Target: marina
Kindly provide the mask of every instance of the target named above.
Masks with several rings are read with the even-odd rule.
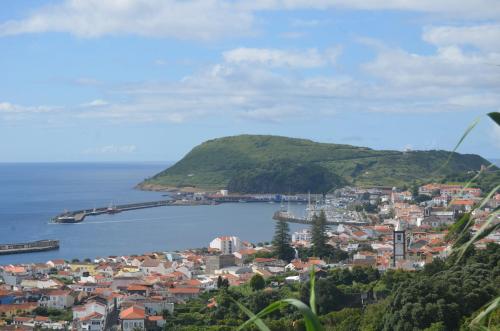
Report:
[[[282,205],[280,210],[275,212],[272,218],[277,221],[285,221],[290,223],[303,224],[312,224],[314,216],[318,216],[322,211],[325,215],[327,224],[332,225],[338,225],[342,224],[346,225],[361,226],[369,225],[369,223],[362,214],[353,210],[349,210],[348,206],[350,202],[348,199],[331,198],[311,204],[310,198],[303,217],[291,211],[290,206],[286,208]]]

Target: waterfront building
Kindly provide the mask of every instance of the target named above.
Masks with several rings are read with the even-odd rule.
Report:
[[[218,237],[211,241],[209,246],[210,248],[219,250],[222,254],[231,254],[238,251],[242,248],[241,242],[239,238],[234,236],[220,236],[222,237]]]
[[[292,233],[292,242],[311,242],[312,238],[312,235],[310,230],[308,229],[302,229],[302,230]]]

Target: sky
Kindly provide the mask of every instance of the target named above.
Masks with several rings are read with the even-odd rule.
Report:
[[[180,0],[27,0],[0,2],[0,162],[176,161],[204,140],[238,134],[269,134],[305,138],[317,141],[365,146],[376,149],[406,150],[452,149],[468,126],[479,116],[480,122],[457,151],[464,153],[476,153],[488,158],[500,158],[500,130],[484,114],[500,109],[500,1],[495,0]]]

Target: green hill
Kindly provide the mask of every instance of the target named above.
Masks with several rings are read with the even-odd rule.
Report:
[[[374,150],[369,148],[338,144],[320,143],[309,140],[276,136],[254,135],[241,135],[209,140],[194,148],[181,160],[169,168],[144,181],[139,186],[144,189],[182,187],[195,187],[203,189],[215,189],[226,188],[234,192],[250,193],[281,192],[325,192],[346,184],[396,186],[432,180],[439,180],[453,174],[479,170],[481,166],[490,163],[478,155],[452,153],[449,163],[443,167],[451,152],[434,150],[430,151],[415,151],[405,152],[386,150]]]

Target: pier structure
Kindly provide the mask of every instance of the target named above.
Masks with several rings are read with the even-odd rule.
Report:
[[[48,239],[46,240],[42,240],[31,242],[20,243],[4,244],[0,244],[0,255],[12,254],[25,253],[45,251],[51,250],[55,250],[59,249],[59,240],[54,240]]]
[[[95,216],[105,214],[113,214],[133,210],[151,208],[165,206],[195,205],[207,204],[200,201],[167,200],[144,202],[118,205],[111,205],[107,207],[102,207],[90,209],[85,209],[73,211],[67,211],[52,218],[52,221],[56,223],[78,223],[83,221],[88,216]]]

